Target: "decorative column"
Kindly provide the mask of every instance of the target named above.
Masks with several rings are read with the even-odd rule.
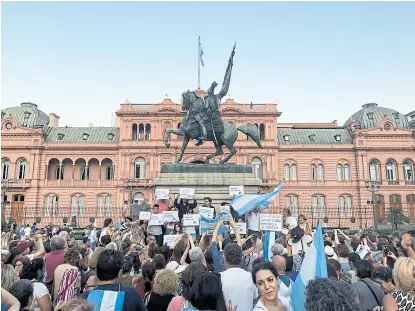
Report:
[[[59,167],[59,171],[58,180],[61,180],[61,175],[63,178],[62,169],[62,165],[60,162]]]
[[[49,180],[48,179],[48,169],[49,165],[47,164],[46,163],[45,176],[45,181]]]
[[[102,172],[101,173],[102,167],[101,163],[99,163],[99,172],[98,179],[101,180]]]
[[[72,180],[74,180],[75,168],[75,164],[71,165],[73,166],[72,171]]]

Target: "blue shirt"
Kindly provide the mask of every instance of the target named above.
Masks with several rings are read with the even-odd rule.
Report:
[[[212,242],[212,249],[213,259],[214,271],[212,272],[219,273],[225,271],[226,269],[224,262],[224,258],[223,254],[224,253],[219,251],[217,242]]]

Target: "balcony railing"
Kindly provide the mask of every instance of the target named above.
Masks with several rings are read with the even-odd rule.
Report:
[[[395,180],[387,180],[388,185],[399,185],[399,181]]]
[[[44,186],[47,187],[88,187],[107,186],[113,186],[117,184],[119,182],[116,180],[45,180],[44,182]]]

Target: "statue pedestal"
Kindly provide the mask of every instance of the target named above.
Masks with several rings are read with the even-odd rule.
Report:
[[[244,194],[256,194],[264,182],[255,176],[251,165],[235,165],[227,164],[223,165],[211,164],[162,164],[160,175],[154,181],[156,188],[169,189],[171,197],[174,199],[180,188],[195,188],[195,197],[199,205],[203,205],[203,197],[211,197],[213,201],[212,205],[219,207],[221,202],[225,201],[229,202],[233,199],[229,194],[229,186],[237,186],[244,185]]]

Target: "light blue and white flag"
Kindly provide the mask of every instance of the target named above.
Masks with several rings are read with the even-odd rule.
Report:
[[[314,240],[309,249],[305,253],[305,254],[300,271],[292,288],[291,296],[292,310],[295,311],[306,311],[304,305],[306,301],[306,287],[309,281],[320,278],[327,278],[327,269],[322,230],[320,220],[317,225],[316,231],[314,236]]]
[[[88,303],[94,306],[94,311],[122,311],[123,309],[125,297],[125,291],[118,291],[118,292],[107,290],[92,290],[89,294],[87,299]]]
[[[200,38],[199,36],[199,57],[201,65],[204,67],[204,63],[203,58],[204,52],[201,45]]]
[[[200,226],[199,224],[200,229],[200,233],[207,232],[215,229],[217,224],[220,219],[223,219],[224,214],[219,214],[215,217],[217,218],[211,219],[206,217],[202,215],[200,215]],[[229,230],[228,226],[221,226],[218,231],[219,234],[221,234],[228,231]]]
[[[265,232],[265,235],[263,249],[263,258],[270,261],[272,260],[273,255],[271,250],[277,239],[281,236],[281,232],[273,232],[267,231],[269,232]]]
[[[233,208],[241,216],[256,207],[261,207],[266,208],[270,205],[272,201],[278,194],[283,186],[284,182],[282,180],[272,192],[264,194],[258,195],[260,194],[254,194],[240,195],[236,196],[234,200],[230,204]]]

